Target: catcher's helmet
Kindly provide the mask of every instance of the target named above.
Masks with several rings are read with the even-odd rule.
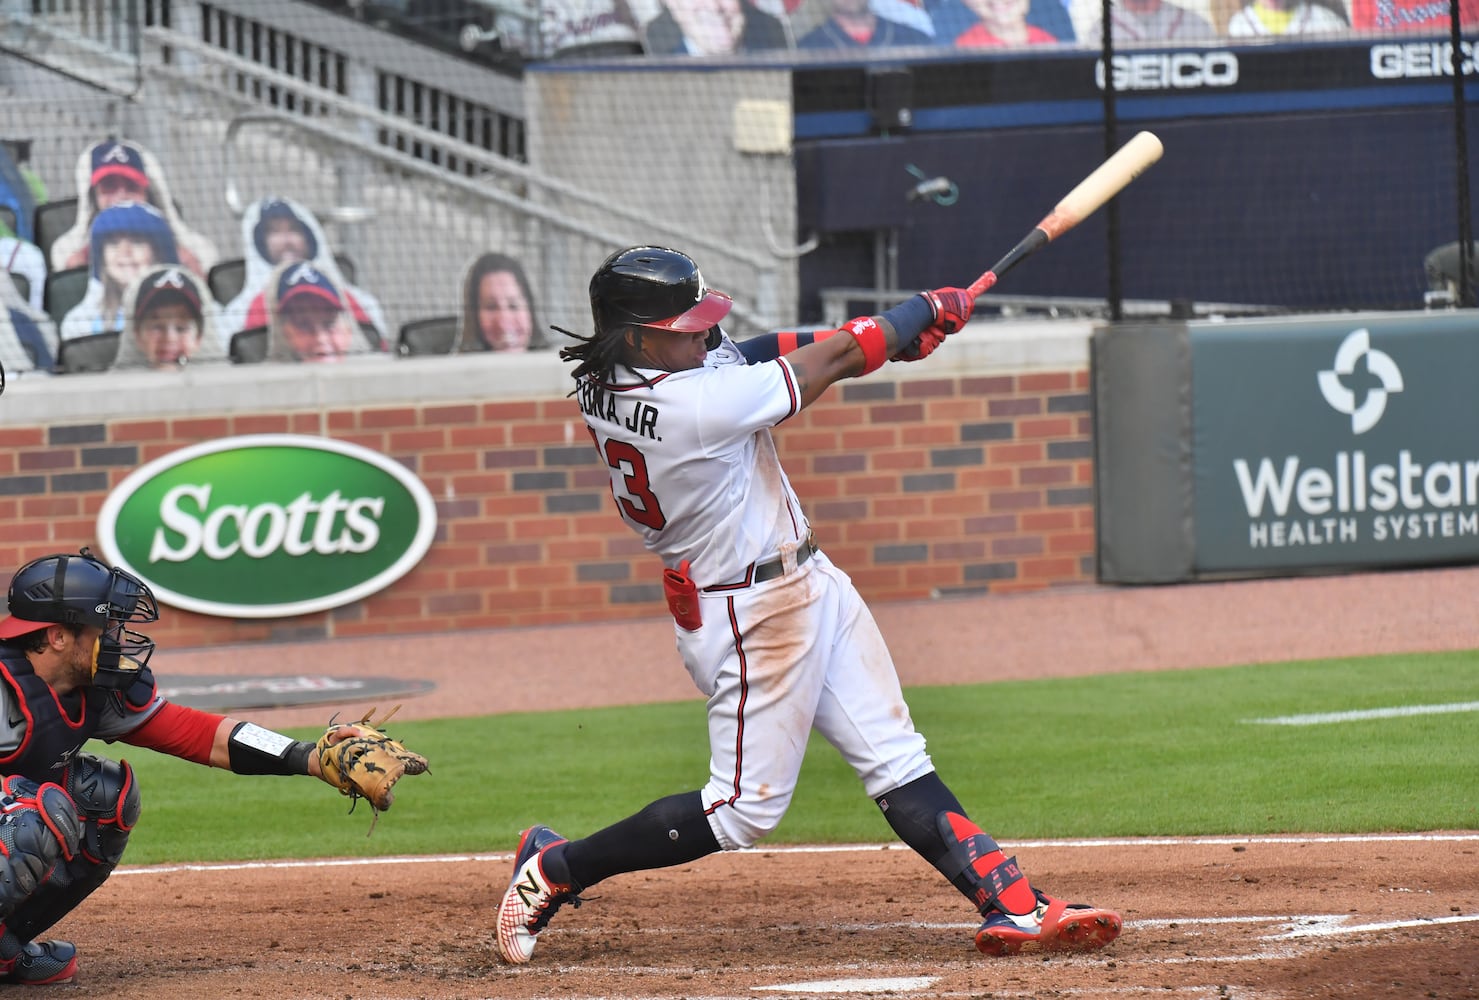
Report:
[[[83,549],[81,553],[49,555],[27,563],[14,574],[7,594],[9,615],[0,622],[0,640],[9,640],[56,624],[95,627],[103,631],[95,657],[95,683],[105,687],[124,687],[151,655],[155,644],[148,637],[124,628],[126,624],[158,621],[158,605],[147,584],[123,570],[105,564]]]
[[[693,260],[679,251],[653,246],[641,246],[618,251],[606,259],[591,278],[589,291],[596,334],[603,337],[635,325],[686,333],[711,330],[729,311],[733,302],[728,295],[708,288]]]

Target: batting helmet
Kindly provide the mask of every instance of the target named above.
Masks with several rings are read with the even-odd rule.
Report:
[[[152,653],[155,644],[148,637],[124,628],[126,624],[158,621],[158,606],[148,586],[131,574],[99,561],[84,548],[80,554],[54,554],[28,562],[15,573],[8,591],[9,616],[0,621],[0,640],[12,639],[56,624],[94,627],[103,630],[96,656],[95,682],[101,687],[126,687]]]
[[[660,247],[642,246],[618,251],[606,259],[592,277],[589,288],[593,318],[597,335],[605,336],[634,325],[686,333],[710,330],[730,311],[733,300],[727,295],[707,287],[695,262],[683,252]]]

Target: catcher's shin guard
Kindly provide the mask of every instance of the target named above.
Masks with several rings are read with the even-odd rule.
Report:
[[[565,838],[546,826],[537,825],[524,831],[515,857],[513,875],[498,908],[496,919],[496,942],[501,957],[510,964],[528,963],[534,949],[537,935],[542,932],[555,912],[567,902],[578,908],[582,901],[571,886],[550,881],[541,862],[549,849],[566,842]]]
[[[82,818],[80,842],[74,855],[60,861],[45,884],[11,914],[6,924],[23,941],[29,941],[63,918],[108,879],[122,857],[131,831],[141,812],[140,794],[131,768],[126,761],[114,761],[84,752],[73,759],[66,772],[67,788]]]
[[[0,921],[4,919],[25,903],[51,875],[59,861],[72,858],[78,850],[81,833],[81,822],[75,804],[60,786],[52,783],[40,784],[18,776],[0,778],[0,868]]]

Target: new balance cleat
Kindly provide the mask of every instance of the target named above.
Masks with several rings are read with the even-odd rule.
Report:
[[[514,862],[514,872],[497,912],[497,945],[501,957],[510,964],[528,963],[534,949],[536,938],[559,908],[567,902],[578,908],[582,901],[569,886],[553,882],[545,875],[542,864],[543,855],[553,846],[564,843],[566,839],[546,826],[536,825],[523,831]]]
[[[1014,916],[997,909],[991,911],[975,935],[976,948],[983,953],[995,956],[1012,955],[1024,951],[1046,952],[1089,951],[1103,947],[1116,939],[1122,928],[1122,919],[1118,913],[1083,904],[1069,904],[1036,891],[1038,905],[1032,912]]]
[[[70,983],[78,971],[77,950],[70,942],[58,940],[25,943],[18,954],[0,961],[0,984],[47,985]]]

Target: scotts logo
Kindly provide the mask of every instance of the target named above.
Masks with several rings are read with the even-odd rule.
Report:
[[[99,514],[98,541],[107,558],[143,579],[162,601],[187,610],[226,617],[286,617],[342,606],[376,592],[406,574],[429,549],[435,529],[435,506],[425,486],[403,466],[369,449],[325,438],[288,435],[254,435],[219,440],[176,451],[133,472],[109,495]]]

